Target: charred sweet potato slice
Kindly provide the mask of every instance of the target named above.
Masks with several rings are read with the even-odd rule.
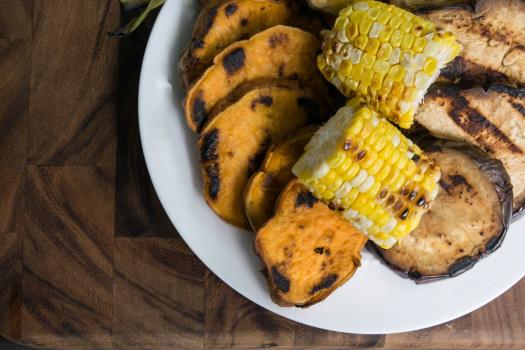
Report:
[[[512,187],[508,176],[501,162],[491,158],[484,152],[473,146],[446,141],[425,149],[427,155],[441,167],[440,189],[433,206],[423,217],[418,227],[390,249],[379,249],[381,255],[395,271],[418,282],[429,281],[456,276],[469,269],[484,255],[492,252],[500,246],[510,222],[512,203]]]
[[[259,167],[268,147],[272,142],[309,123],[319,123],[326,114],[315,90],[303,88],[296,82],[276,81],[275,86],[255,89],[245,94],[236,102],[227,107],[214,116],[202,131],[199,143],[200,155],[204,179],[204,193],[206,201],[215,213],[230,224],[248,230],[252,230],[244,212],[244,189],[250,177]]]
[[[228,0],[202,11],[197,19],[192,36],[192,40],[181,54],[179,60],[179,74],[180,82],[184,90],[187,90],[188,85],[199,76],[213,63],[213,58],[227,46],[239,40],[243,40],[263,30],[279,24],[297,27],[317,35],[324,28],[322,20],[305,6],[294,0]]]
[[[283,190],[279,198],[275,214],[257,233],[254,244],[255,250],[263,262],[272,300],[280,306],[291,306],[306,307],[323,300],[336,289],[352,277],[360,265],[361,251],[367,240],[365,236],[311,194],[297,179],[293,179]]]
[[[296,79],[309,83],[318,90],[318,94],[328,96],[324,79],[318,70],[316,64],[316,53],[319,47],[319,41],[311,34],[300,29],[278,25],[253,36],[249,40],[239,41],[229,46],[214,58],[214,63],[189,90],[183,103],[188,125],[194,131],[199,132],[207,121],[211,110],[216,103],[227,96],[241,84],[260,79]]]
[[[292,168],[300,156],[304,151],[304,147],[308,142],[318,127],[316,126],[310,126],[301,129],[285,138],[271,145],[258,171],[252,175],[245,189],[244,201],[245,205],[245,212],[252,228],[256,231],[273,215],[274,209],[279,195],[286,184],[295,177],[292,172]]]
[[[459,6],[455,5],[420,9],[416,14],[455,34],[458,42],[464,46],[464,50],[439,73],[448,81],[487,86],[494,83],[501,83],[516,86],[525,86],[525,0],[478,0],[475,9],[468,6]]]

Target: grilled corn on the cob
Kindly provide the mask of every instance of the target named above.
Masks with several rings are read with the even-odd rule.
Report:
[[[352,99],[342,108],[316,133],[305,147],[305,152],[294,166],[293,171],[301,183],[333,209],[339,212],[373,241],[384,248],[389,248],[417,226],[424,212],[428,211],[436,196],[439,188],[436,184],[440,177],[439,167],[435,164],[414,144],[389,122],[368,106],[363,98],[356,97]]]
[[[346,97],[361,96],[385,116],[403,128],[409,128],[413,121],[413,117],[429,86],[434,82],[443,66],[454,58],[462,49],[461,45],[455,42],[455,34],[438,30],[433,23],[397,7],[376,1],[354,1],[354,3],[340,11],[332,31],[327,34],[323,43],[323,52],[318,57],[318,66],[327,80],[331,81]]]

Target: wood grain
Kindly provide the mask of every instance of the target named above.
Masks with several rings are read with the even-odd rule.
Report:
[[[33,0],[2,0],[1,6],[2,6],[0,13],[0,39],[5,38],[12,40],[15,39],[31,39],[32,33],[32,20]]]
[[[204,341],[204,279],[205,267],[185,245],[181,239],[135,238],[116,238],[115,247],[115,263],[113,329],[112,333],[114,347],[119,348],[129,347],[158,348],[169,346],[202,348]]]
[[[21,298],[22,258],[23,241],[19,233],[0,233],[0,270],[2,273],[0,280],[0,310],[2,310],[2,317],[0,317],[0,333],[11,339],[19,341],[21,326],[20,322]]]
[[[79,2],[61,0],[35,1],[33,7],[33,31],[31,75],[31,94],[28,155],[28,162],[33,165],[76,165],[115,166],[116,133],[115,106],[114,101],[116,97],[118,41],[106,35],[108,31],[118,25],[119,1],[96,0]]]
[[[24,233],[22,292],[22,324],[21,341],[25,344],[55,346],[70,346],[88,343],[94,346],[111,346],[112,284],[113,278],[114,172],[112,168],[94,167],[56,167],[30,166],[27,171],[25,194],[26,215]]]

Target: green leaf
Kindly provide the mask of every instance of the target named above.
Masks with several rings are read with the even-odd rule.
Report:
[[[151,10],[161,6],[166,0],[121,0],[121,3],[125,6],[133,7],[133,8],[145,5],[146,3],[148,4],[146,8],[139,16],[135,18],[126,25],[118,30],[113,32],[108,33],[111,35],[120,36],[127,36],[137,28],[144,20]]]

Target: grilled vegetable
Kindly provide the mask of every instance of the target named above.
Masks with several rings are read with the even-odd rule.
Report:
[[[475,5],[476,0],[431,0],[433,1],[425,0],[388,0],[389,3],[407,10],[414,10],[419,8],[432,6],[433,7],[448,5],[457,5],[461,4],[470,5]]]
[[[500,85],[495,85],[486,91],[481,88],[462,90],[454,88],[442,88],[432,92],[427,95],[415,118],[418,129],[424,129],[433,136],[440,138],[463,140],[480,147],[487,151],[490,155],[502,161],[510,175],[511,181],[514,188],[514,215],[518,215],[525,206],[525,90],[511,88]]]
[[[512,188],[507,174],[501,162],[491,158],[484,152],[474,146],[446,141],[425,149],[426,154],[439,165],[442,173],[439,183],[440,189],[433,206],[423,217],[418,227],[389,250],[379,249],[380,254],[392,268],[403,276],[421,282],[456,276],[469,269],[484,255],[492,252],[500,246],[510,222],[512,195]]]
[[[457,39],[465,48],[460,55],[442,70],[441,75],[451,81],[458,81],[464,83],[472,83],[487,86],[494,83],[502,83],[515,86],[525,86],[525,2],[521,0],[479,0],[474,10],[467,6],[453,6],[423,9],[415,13],[433,22],[439,27],[456,33]]]
[[[303,152],[304,147],[317,129],[317,126],[310,126],[301,129],[285,138],[273,144],[269,149],[259,170],[253,174],[245,188],[244,202],[246,215],[254,231],[257,231],[273,214],[277,199],[282,190],[287,183],[294,178],[292,171],[292,167]]]
[[[186,91],[189,84],[200,75],[213,63],[213,58],[226,47],[236,41],[246,38],[266,29],[278,24],[291,25],[311,32],[315,34],[319,33],[323,27],[323,22],[305,7],[294,0],[289,1],[281,0],[228,0],[201,12],[198,17],[192,35],[192,40],[181,54],[179,60],[179,76],[182,87]]]
[[[248,40],[240,41],[230,45],[214,58],[214,63],[194,84],[189,90],[183,103],[188,125],[194,131],[199,132],[208,119],[211,110],[217,102],[224,98],[241,84],[248,82],[266,78],[283,79],[296,79],[309,83],[317,89],[320,95],[328,96],[322,77],[316,68],[315,55],[320,42],[311,34],[296,28],[278,25],[255,35]]]
[[[225,108],[212,118],[202,131],[199,144],[201,163],[205,181],[204,190],[205,199],[215,213],[230,224],[248,230],[252,230],[244,213],[243,193],[249,178],[258,168],[271,142],[309,123],[320,123],[325,112],[316,90],[302,87],[297,81],[275,81],[274,87],[264,87],[248,92],[236,102]]]
[[[415,145],[390,123],[368,107],[362,98],[354,98],[323,126],[314,136],[305,148],[305,152],[293,168],[293,172],[308,189],[339,212],[377,244],[388,249],[417,226],[423,213],[430,208],[438,190],[436,183],[440,177],[439,168]]]
[[[337,15],[340,10],[344,8],[354,0],[307,0],[310,7],[329,13],[333,15]]]
[[[288,184],[280,195],[275,214],[257,233],[254,243],[255,250],[263,262],[272,300],[280,306],[291,306],[306,307],[323,300],[336,289],[352,277],[360,263],[361,256],[360,252],[366,242],[367,238],[316,198],[295,179]]]
[[[346,97],[361,96],[389,119],[403,128],[410,128],[414,114],[428,88],[437,77],[442,67],[459,53],[461,46],[455,42],[455,36],[450,32],[438,30],[434,24],[399,8],[376,1],[359,1],[341,11],[332,31],[328,34],[323,43],[323,52],[318,57],[318,66],[327,80],[332,82]]]

